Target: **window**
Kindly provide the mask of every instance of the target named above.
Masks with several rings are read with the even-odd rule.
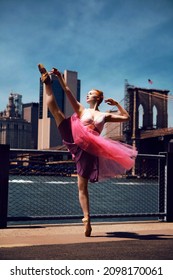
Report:
[[[144,115],[144,110],[142,105],[140,103],[140,106],[138,108],[138,117],[139,115],[138,127],[139,129],[143,128],[144,124],[143,122],[144,120],[143,121]]]
[[[153,109],[153,128],[157,128],[157,116],[158,114],[156,106],[154,104]]]

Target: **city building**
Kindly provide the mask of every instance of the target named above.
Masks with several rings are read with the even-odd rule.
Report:
[[[39,106],[39,111],[38,134],[38,149],[49,149],[62,146],[62,139],[58,130],[54,119],[52,115],[48,109],[46,103],[46,95],[44,92],[45,90],[46,89],[40,78],[40,83]],[[62,111],[66,116],[67,117],[73,114],[73,110],[70,103],[67,98],[59,82],[57,77],[55,75],[51,75],[52,83],[52,87],[54,94],[56,100],[59,106]],[[80,81],[78,78],[78,73],[74,71],[65,70],[63,76],[67,84],[73,92],[74,96],[76,97],[79,102],[80,100]]]
[[[18,114],[21,118],[22,116],[22,95],[21,95],[17,93],[13,93],[9,94],[13,97],[15,107],[18,112]]]
[[[3,110],[5,111],[0,113],[0,144],[9,144],[11,149],[12,148],[25,149],[31,148],[31,140],[32,130],[31,123],[28,122],[22,119],[22,117],[20,113],[20,106],[15,107],[15,99],[13,95],[14,94],[10,94],[9,99],[9,101],[5,110]]]
[[[37,103],[33,103],[33,102],[31,103],[23,104],[23,119],[29,123],[31,124],[32,133],[32,137],[30,147],[34,149],[37,149],[38,133],[38,112],[39,104]]]

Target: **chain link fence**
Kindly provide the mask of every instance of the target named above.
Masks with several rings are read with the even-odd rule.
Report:
[[[10,150],[10,157],[9,183],[8,204],[8,223],[12,224],[29,223],[55,223],[72,221],[77,222],[82,216],[82,212],[79,203],[78,198],[77,179],[75,165],[68,152],[54,151],[18,150]],[[91,216],[93,219],[108,220],[137,219],[137,217],[148,219],[153,218],[162,218],[166,215],[165,211],[165,156],[138,155],[134,170],[124,176],[121,176],[101,182],[95,183],[89,183],[89,189]]]

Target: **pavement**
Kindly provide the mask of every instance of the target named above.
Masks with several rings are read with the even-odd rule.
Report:
[[[152,221],[148,222],[94,223],[92,225],[92,236],[88,238],[83,235],[83,224],[48,225],[18,226],[10,226],[4,229],[0,229],[0,260],[74,260],[173,260],[173,223],[162,222],[158,221]]]

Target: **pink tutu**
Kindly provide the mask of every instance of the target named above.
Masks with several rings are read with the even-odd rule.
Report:
[[[99,179],[112,177],[116,175],[124,174],[126,171],[131,169],[134,165],[135,159],[137,155],[137,151],[131,146],[120,142],[109,139],[104,138],[97,132],[90,129],[86,126],[84,126],[76,114],[73,114],[71,118],[72,135],[74,139],[74,143],[79,146],[82,150],[86,151],[86,152],[96,156],[99,158]]]

